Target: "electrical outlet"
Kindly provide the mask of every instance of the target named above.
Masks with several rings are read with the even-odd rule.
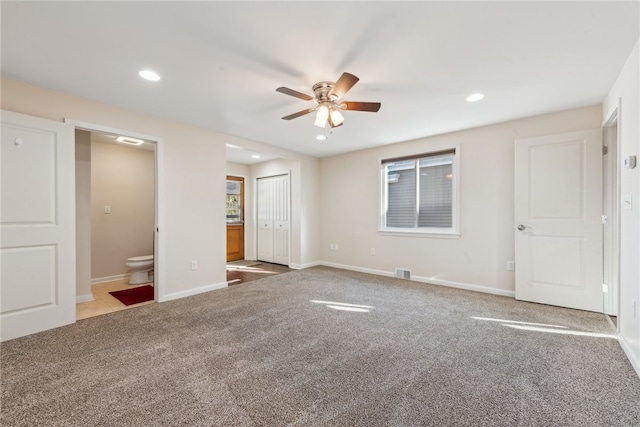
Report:
[[[515,271],[515,262],[513,261],[507,261],[507,270],[510,271]]]
[[[191,263],[191,270],[197,270],[198,268],[198,262],[196,260],[192,260]]]
[[[370,254],[371,256],[375,256],[376,254],[376,250],[375,248],[371,248],[370,250]]]
[[[111,214],[111,206],[104,206],[104,213],[107,214]]]

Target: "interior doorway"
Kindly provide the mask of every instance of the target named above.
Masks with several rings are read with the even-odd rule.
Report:
[[[159,301],[162,297],[162,243],[159,235],[161,214],[160,209],[161,139],[113,128],[71,121],[66,121],[76,127],[76,242],[77,252],[76,317],[81,319]],[[125,291],[116,296],[115,291]],[[103,247],[111,248],[105,252]]]
[[[226,185],[226,236],[227,250],[226,261],[229,262],[243,260],[245,256],[244,246],[244,208],[245,204],[244,183],[244,178],[235,176],[227,176]]]

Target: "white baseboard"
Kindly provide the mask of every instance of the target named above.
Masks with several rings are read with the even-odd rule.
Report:
[[[92,294],[88,294],[84,295],[77,295],[76,298],[76,304],[81,303],[93,301],[94,299]]]
[[[411,281],[449,287],[466,290],[491,294],[495,295],[504,296],[515,298],[515,292],[511,291],[487,287],[475,284],[462,283],[458,282],[436,279],[426,277],[412,276]],[[372,274],[389,277],[393,277],[396,275],[393,272],[357,267],[347,265],[325,262],[320,263],[325,266]]]
[[[636,372],[639,378],[640,376],[640,361],[632,351],[630,345],[626,341],[622,335],[618,334],[618,341],[621,347],[625,353],[632,366]]]
[[[385,271],[372,269],[353,266],[335,263],[327,262],[321,262],[320,265],[336,268],[365,273],[383,276],[389,277],[393,277],[395,274]]]
[[[299,270],[309,268],[316,266],[323,265],[321,262],[311,262],[313,263],[309,263],[301,264],[293,263],[289,264],[289,268]]]
[[[126,273],[128,274],[123,274],[111,276],[96,278],[92,278],[91,280],[91,284],[95,284],[113,281],[118,280],[126,279],[130,277],[130,274]]]
[[[158,302],[164,302],[174,300],[207,292],[228,287],[227,282],[221,282],[223,283],[213,284],[198,288],[180,292],[164,295],[158,297]]]
[[[511,291],[488,287],[480,285],[474,284],[469,284],[423,277],[416,276],[412,276],[412,280],[425,283],[449,287],[466,290],[479,292],[501,296],[515,298],[515,291]]]

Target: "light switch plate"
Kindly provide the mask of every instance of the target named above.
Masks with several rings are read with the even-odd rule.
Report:
[[[624,160],[624,167],[627,169],[632,169],[636,167],[636,164],[637,160],[635,155],[629,155],[631,156],[627,156]]]

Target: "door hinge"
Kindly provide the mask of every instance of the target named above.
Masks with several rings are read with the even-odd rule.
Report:
[[[608,222],[608,217],[606,215],[602,215],[602,224],[607,224]]]
[[[606,284],[602,284],[602,292],[604,293],[608,293],[608,285]]]
[[[603,155],[607,155],[608,153],[608,148],[607,146],[603,146],[602,149],[602,153]]]

